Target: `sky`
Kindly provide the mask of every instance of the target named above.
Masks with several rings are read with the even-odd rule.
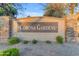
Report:
[[[17,15],[17,18],[23,18],[28,16],[43,16],[45,11],[44,11],[45,6],[47,4],[43,3],[42,5],[41,3],[20,3],[21,6],[20,7],[21,7],[21,9],[18,9],[18,15]],[[79,4],[78,7],[75,8],[75,14],[76,12],[79,12]],[[66,12],[69,13],[69,10],[67,10]],[[21,9],[23,9],[21,10]]]
[[[44,12],[44,6],[42,4],[36,3],[30,3],[26,4],[21,4],[23,8],[23,10],[18,10],[18,13],[17,18],[21,18],[29,16],[43,16]]]

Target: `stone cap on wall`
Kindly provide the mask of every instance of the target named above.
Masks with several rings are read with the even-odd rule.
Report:
[[[62,21],[66,18],[61,18],[53,17],[45,16],[41,16],[39,17],[32,17],[22,18],[18,18],[15,20],[22,22],[49,22],[58,21]]]

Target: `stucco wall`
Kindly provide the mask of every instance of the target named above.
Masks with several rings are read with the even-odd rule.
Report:
[[[23,40],[33,40],[34,39],[44,41],[46,40],[55,41],[55,40],[58,35],[63,36],[64,39],[65,35],[65,22],[64,18],[60,18],[50,17],[44,17],[40,18],[38,22],[58,22],[58,32],[57,33],[51,32],[16,32],[16,30],[13,36],[16,36]],[[35,22],[37,18],[38,17],[32,18],[34,20],[31,21],[27,21],[30,22]],[[20,21],[20,20],[19,19],[19,21]],[[16,27],[15,26],[15,28],[16,28]]]
[[[1,28],[0,33],[0,43],[6,43],[8,38],[9,38],[9,17],[7,16],[0,16],[1,23],[5,25],[1,26],[1,27],[0,30]]]

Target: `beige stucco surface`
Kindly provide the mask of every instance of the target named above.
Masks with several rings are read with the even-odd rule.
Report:
[[[65,38],[65,18],[49,17],[30,17],[28,18],[20,18],[17,20],[13,20],[13,24],[12,28],[13,26],[12,30],[13,28],[12,34],[13,32],[13,36],[16,36],[23,40],[33,40],[34,39],[44,41],[46,40],[55,41],[57,36],[59,35],[64,37],[62,38]],[[21,23],[26,22],[26,23],[29,22],[58,22],[58,32],[57,33],[53,32],[18,32],[18,26],[17,22],[23,22]],[[2,31],[0,31],[0,42],[6,42],[8,37],[9,37],[9,20],[10,20],[9,16],[0,16],[0,20],[3,19],[4,21],[4,25],[6,26],[4,26]],[[79,34],[79,29],[78,31],[79,27],[79,24],[77,27],[77,31]],[[78,36],[76,41],[79,41],[79,37]],[[3,37],[3,38],[2,39],[2,37]]]
[[[63,37],[64,39],[65,35],[65,22],[64,18],[60,18],[50,17],[44,17],[40,18],[38,22],[58,22],[58,32],[57,33],[53,32],[16,32],[16,30],[13,36],[16,36],[22,39],[23,40],[33,40],[34,39],[42,41],[48,40],[53,41],[55,41],[57,36],[59,35]],[[39,18],[37,17],[31,18],[34,20],[31,21],[27,21],[30,22],[37,22],[35,21]],[[16,25],[14,28],[16,29]],[[18,20],[21,21],[22,21],[22,20]],[[24,21],[25,20],[23,20],[23,21]]]
[[[0,30],[1,28],[0,33],[0,41],[1,43],[5,43],[9,37],[9,17],[7,16],[0,16],[0,20],[2,20],[4,25],[4,26],[1,27]]]

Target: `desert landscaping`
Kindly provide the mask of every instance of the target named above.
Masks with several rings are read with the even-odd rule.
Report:
[[[79,48],[79,43],[74,43],[76,42],[70,43],[58,44],[55,42],[49,43],[43,42],[39,42],[36,44],[34,44],[30,42],[31,43],[25,44],[21,43],[13,45],[1,44],[0,43],[0,48],[1,52],[3,50],[5,50],[9,48],[18,48],[20,51],[20,55],[23,56],[78,56],[79,54],[79,50],[78,52]]]

